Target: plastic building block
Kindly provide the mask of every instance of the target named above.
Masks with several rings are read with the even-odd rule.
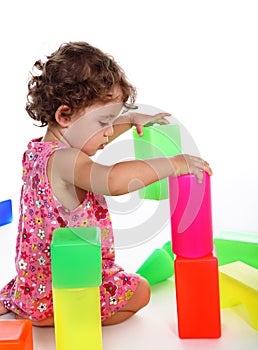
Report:
[[[59,228],[54,231],[52,245],[51,243],[52,263],[53,270],[52,277],[52,282],[54,287],[59,288],[79,288],[99,286],[102,281],[101,251],[100,242],[100,232],[98,228],[93,227],[89,228]]]
[[[32,322],[28,320],[0,320],[0,350],[33,350],[32,324]]]
[[[172,245],[171,241],[169,241],[165,243],[162,247],[162,249],[164,249],[171,257],[173,261],[174,259],[174,254],[172,250]]]
[[[98,287],[92,287],[88,288],[76,288],[72,289],[66,288],[53,288],[54,312],[55,324],[56,346],[56,350],[87,349],[102,350],[102,344],[101,318],[100,309],[100,295]]]
[[[249,265],[258,269],[258,234],[244,233],[240,233],[224,231],[225,232],[221,232],[214,237],[214,244],[216,248],[219,266],[231,263],[237,261],[241,261]]]
[[[242,262],[238,261],[226,265],[220,266],[219,271],[220,289],[221,307],[223,308],[232,307],[240,304],[244,305],[248,312],[250,325],[255,329],[258,330],[258,271],[257,269]]]
[[[56,347],[57,350],[86,349],[93,349],[98,350],[102,349],[101,315],[100,308],[100,294],[99,287],[102,281],[101,245],[100,240],[100,229],[93,227],[91,228],[59,228],[54,231],[51,247],[52,259],[52,270],[54,314],[55,325]]]
[[[175,124],[170,124],[166,125],[161,125],[145,126],[143,129],[143,136],[139,136],[134,128],[133,130],[134,146],[135,154],[135,158],[140,160],[144,159],[168,156],[173,156],[181,153],[181,143],[180,130],[179,125]],[[168,179],[163,179],[152,184],[138,191],[140,198],[148,199],[161,200],[168,198]]]
[[[12,201],[10,199],[0,202],[0,226],[2,226],[11,223],[13,218],[12,215]]]
[[[178,327],[178,336],[183,339],[192,338],[219,338],[221,334],[220,306],[218,268],[218,259],[211,254],[201,258],[191,259],[176,257],[175,262],[175,280],[177,305]]]
[[[213,249],[213,237],[212,222],[210,177],[205,171],[202,183],[198,183],[196,176],[190,174],[177,177],[169,177],[170,205],[172,244],[172,251],[178,256],[188,258],[198,258],[212,253]]]
[[[174,264],[172,259],[168,252],[163,249],[156,248],[152,253],[145,261],[141,266],[136,272],[142,276],[142,277],[146,278],[150,285],[154,285],[155,284],[163,281],[167,279],[173,275],[174,271]]]

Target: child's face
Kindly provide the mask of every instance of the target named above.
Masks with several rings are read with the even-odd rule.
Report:
[[[103,149],[109,140],[109,137],[113,135],[113,123],[121,114],[123,107],[123,102],[110,102],[108,103],[97,103],[85,109],[77,115],[72,117],[72,123],[66,130],[63,136],[69,143],[73,147],[81,150],[89,156],[93,156],[98,150]]]

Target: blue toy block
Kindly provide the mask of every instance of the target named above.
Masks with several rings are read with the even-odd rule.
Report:
[[[1,202],[0,203],[0,226],[2,226],[8,224],[12,222],[12,201],[9,199]]]

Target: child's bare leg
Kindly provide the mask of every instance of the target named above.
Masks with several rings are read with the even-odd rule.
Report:
[[[32,324],[35,326],[53,326],[54,324],[53,316],[49,318],[45,319],[41,321],[32,321]],[[0,316],[10,312],[10,310],[6,309],[2,304],[0,301]],[[17,319],[21,319],[23,318],[15,314],[15,318]]]
[[[150,299],[150,287],[148,283],[145,279],[141,278],[138,286],[134,294],[130,299],[126,305],[122,308],[115,314],[109,318],[103,321],[102,324],[104,326],[112,325],[120,323],[126,320],[132,316],[138,311],[142,308],[147,305]]]
[[[5,314],[9,312],[10,312],[10,310],[6,309],[0,301],[0,316]]]
[[[126,305],[122,308],[114,315],[102,322],[103,326],[116,324],[124,321],[134,315],[138,311],[142,308],[147,305],[150,299],[150,287],[148,283],[145,279],[141,278],[137,288],[134,294],[130,299]],[[41,321],[32,321],[33,326],[43,327],[50,326],[54,326],[54,320],[53,316],[48,318]]]
[[[53,317],[49,317],[45,319],[40,321],[32,321],[32,325],[34,326],[41,327],[53,327],[54,325],[54,319]]]
[[[34,326],[41,327],[47,327],[54,326],[54,318],[52,317],[51,317],[38,321],[32,321],[32,325]],[[18,315],[15,315],[15,318],[18,319],[24,319]]]

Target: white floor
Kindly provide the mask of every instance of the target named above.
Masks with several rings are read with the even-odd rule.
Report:
[[[119,325],[103,328],[103,350],[116,350],[121,349],[126,350],[133,349],[137,350],[148,349],[152,350],[156,349],[169,350],[173,349],[180,350],[210,350],[214,349],[219,350],[258,350],[258,331],[252,328],[248,323],[243,309],[239,307],[222,310],[221,314],[222,322],[222,337],[219,339],[209,340],[205,339],[189,340],[182,340],[178,338],[174,282],[173,278],[152,286],[152,295],[150,304],[136,315],[127,321]],[[166,228],[150,241],[135,248],[117,250],[117,262],[121,264],[127,271],[136,271],[137,269],[154,248],[162,246],[169,238],[169,227],[164,227]],[[8,225],[0,227],[0,286],[2,286],[10,280],[15,273],[13,263],[16,232],[16,224],[12,223]],[[38,328],[34,327],[33,332],[34,346],[34,350],[55,350],[54,328]],[[12,314],[8,314],[0,318],[13,318]]]

